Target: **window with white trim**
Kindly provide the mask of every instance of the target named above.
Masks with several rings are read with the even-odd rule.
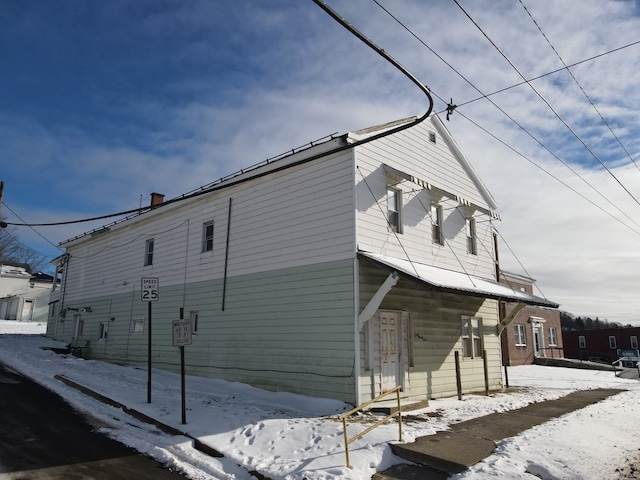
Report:
[[[387,215],[389,227],[396,233],[402,233],[401,213],[402,203],[402,195],[401,191],[391,188],[387,188]]]
[[[470,317],[462,317],[461,326],[462,324],[462,330],[461,334],[463,351],[463,357],[468,358],[481,358],[483,350],[482,321],[480,318]]]
[[[106,341],[108,333],[108,323],[109,322],[105,321],[100,323],[99,328],[98,340],[101,341]]]
[[[203,224],[202,252],[209,252],[213,250],[213,244],[214,222],[210,221]]]
[[[153,265],[154,245],[154,239],[150,239],[145,241],[145,260],[144,265],[147,266]]]
[[[526,346],[526,329],[524,324],[514,324],[515,334],[515,345],[518,346]]]
[[[638,340],[637,336],[630,336],[630,343],[631,349],[638,350]]]
[[[552,346],[557,346],[557,331],[556,327],[551,326],[548,330],[549,338],[549,345]]]
[[[131,333],[138,334],[139,334],[143,333],[144,329],[144,318],[133,318],[131,322]]]
[[[476,226],[476,222],[474,218],[468,217],[466,221],[467,249],[468,253],[473,255],[477,255],[477,249]]]
[[[616,349],[617,347],[616,337],[614,336],[609,336],[609,347],[612,349]]]
[[[586,348],[586,337],[582,335],[581,334],[578,338],[579,342],[579,348],[583,349]]]
[[[444,245],[444,241],[442,229],[443,219],[443,212],[442,205],[437,204],[433,203],[431,206],[431,212],[432,234],[432,243],[440,245]]]

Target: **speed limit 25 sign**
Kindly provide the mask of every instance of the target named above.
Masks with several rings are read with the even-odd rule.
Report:
[[[158,301],[159,297],[159,279],[156,277],[141,277],[141,302],[149,302]]]

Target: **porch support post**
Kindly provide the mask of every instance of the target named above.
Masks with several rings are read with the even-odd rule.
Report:
[[[361,332],[364,326],[364,325],[375,313],[378,309],[387,293],[396,285],[399,279],[399,274],[395,271],[390,274],[371,299],[360,314],[358,318],[358,328]]]

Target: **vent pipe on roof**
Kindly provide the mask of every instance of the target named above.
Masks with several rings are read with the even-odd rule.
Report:
[[[151,193],[151,207],[152,209],[157,207],[161,205],[164,201],[164,195],[159,193]]]

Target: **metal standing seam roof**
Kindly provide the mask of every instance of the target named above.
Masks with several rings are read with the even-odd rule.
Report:
[[[396,271],[403,276],[410,278],[435,289],[454,293],[470,295],[547,307],[558,308],[559,304],[538,296],[515,290],[506,285],[479,277],[415,262],[363,251],[359,251],[358,255],[388,270]]]

